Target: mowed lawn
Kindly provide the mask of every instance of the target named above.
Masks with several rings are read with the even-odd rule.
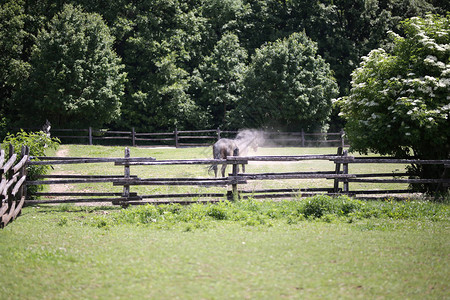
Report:
[[[275,299],[447,299],[449,294],[450,231],[447,204],[427,205],[427,212],[415,218],[378,217],[362,218],[355,217],[315,219],[309,218],[287,219],[266,217],[267,222],[252,223],[208,218],[195,221],[195,213],[189,221],[172,222],[170,212],[165,220],[163,215],[148,224],[124,222],[119,218],[136,208],[123,209],[116,207],[78,207],[66,205],[26,207],[19,218],[0,231],[0,258],[2,274],[0,278],[0,299]],[[132,156],[153,156],[159,158],[207,158],[209,154],[205,149],[133,149]],[[123,147],[109,147],[63,146],[70,156],[123,156]],[[205,166],[198,169],[169,169],[150,172],[142,167],[135,167],[146,175],[167,176],[177,175],[206,176]],[[93,173],[100,174],[98,164],[92,164],[84,169],[80,166],[58,165],[53,172]],[[288,156],[303,149],[282,149]],[[123,173],[123,168],[115,167],[110,172]],[[410,201],[405,201],[401,206],[407,209]],[[433,215],[434,208],[442,213]],[[329,149],[311,150],[316,153]],[[255,165],[248,168],[268,167]],[[421,206],[415,202],[414,209]],[[299,166],[307,168],[306,163]]]
[[[292,224],[276,221],[270,226],[247,226],[238,222],[212,221],[201,228],[189,230],[184,224],[167,227],[143,226],[125,224],[108,227],[93,226],[97,217],[115,213],[111,210],[67,211],[52,207],[30,208],[25,209],[20,217],[0,232],[0,258],[1,264],[0,291],[2,299],[247,299],[356,299],[447,299],[448,294],[450,230],[448,221],[409,220],[405,221],[383,220],[364,220],[352,223],[340,222],[331,223],[307,220]]]

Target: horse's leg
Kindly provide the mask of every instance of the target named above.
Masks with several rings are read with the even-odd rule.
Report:
[[[226,163],[222,165],[222,177],[225,177],[225,173],[227,165]]]
[[[218,168],[217,165],[214,165],[213,168],[216,179],[217,177]]]

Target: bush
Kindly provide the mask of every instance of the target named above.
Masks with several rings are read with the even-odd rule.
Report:
[[[450,81],[450,52],[448,46],[450,42],[450,16],[428,15],[424,18],[415,17],[402,22],[403,37],[391,32],[392,42],[386,49],[375,49],[362,59],[360,66],[352,72],[352,88],[349,95],[340,101],[343,116],[347,121],[345,128],[351,146],[350,150],[365,153],[371,152],[399,157],[413,156],[420,159],[440,160],[450,158],[450,126],[448,126],[448,118],[450,110],[448,94]],[[444,171],[444,165],[426,165],[411,165],[407,172],[424,179],[441,178]],[[446,192],[447,187],[435,183],[411,184],[413,190],[431,193]]]
[[[305,217],[309,217],[320,218],[325,215],[334,214],[340,216],[346,216],[353,212],[358,211],[361,207],[361,202],[350,198],[346,196],[342,196],[337,198],[333,198],[329,196],[323,195],[319,195],[314,197],[310,198],[303,202],[304,204],[301,210]]]
[[[226,204],[225,206],[223,201],[216,205],[211,205],[207,211],[207,215],[217,220],[226,220],[228,217]]]
[[[17,160],[20,160],[20,155],[22,146],[28,146],[30,151],[29,156],[45,156],[46,149],[54,149],[56,150],[60,143],[59,139],[55,138],[51,138],[42,131],[29,133],[22,130],[14,134],[8,134],[2,143],[2,148],[6,150],[10,143],[14,148],[15,153],[19,154]],[[28,172],[27,177],[28,180],[35,180],[39,177],[37,176],[46,174],[50,167],[45,165],[35,165],[27,167]],[[28,186],[28,196],[33,198],[33,194],[40,190],[42,190],[42,186]]]

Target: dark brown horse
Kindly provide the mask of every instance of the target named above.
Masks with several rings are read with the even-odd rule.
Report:
[[[233,156],[233,153],[237,148],[238,152],[238,156],[246,156],[248,152],[249,148],[251,148],[255,151],[257,151],[259,145],[262,141],[262,134],[255,130],[244,130],[239,132],[235,139],[231,139],[223,138],[217,141],[213,146],[213,155],[214,159],[225,159],[229,156]],[[225,177],[225,173],[227,165],[228,164],[224,163],[221,170],[222,177]],[[217,165],[215,164],[208,169],[210,170],[214,170],[215,177],[217,177]],[[243,172],[245,172],[245,164],[242,165]]]

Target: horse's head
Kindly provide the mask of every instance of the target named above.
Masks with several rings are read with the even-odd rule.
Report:
[[[252,150],[256,152],[263,141],[263,137],[262,133],[257,130],[252,129],[248,129],[240,131],[236,137],[236,141],[240,144],[242,149],[245,154],[248,148],[254,149]]]

